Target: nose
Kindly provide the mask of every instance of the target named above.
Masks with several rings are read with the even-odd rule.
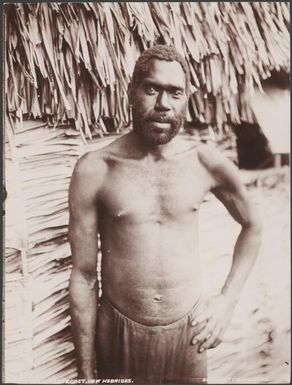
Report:
[[[167,93],[168,92],[162,91],[160,93],[159,91],[156,101],[155,106],[155,110],[158,111],[167,111],[171,109],[171,104],[170,106],[169,101]]]

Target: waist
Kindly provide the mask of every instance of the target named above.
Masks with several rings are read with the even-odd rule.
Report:
[[[171,323],[182,317],[197,303],[201,296],[201,291],[199,281],[194,284],[187,284],[182,286],[165,289],[157,287],[145,288],[136,286],[132,287],[120,285],[118,288],[114,285],[103,285],[103,294],[120,312],[131,319],[146,325],[163,325]]]
[[[158,323],[154,324],[150,324],[139,321],[135,319],[131,318],[114,305],[105,295],[102,295],[99,305],[101,311],[107,313],[110,317],[114,316],[121,320],[126,321],[133,325],[137,326],[141,328],[147,328],[153,330],[166,329],[170,329],[177,328],[188,323],[192,321],[193,314],[195,310],[198,305],[200,298],[180,317],[170,322],[161,324]]]

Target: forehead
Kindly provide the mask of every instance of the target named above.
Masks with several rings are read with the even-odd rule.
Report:
[[[156,59],[151,59],[147,64],[147,70],[144,77],[143,82],[147,81],[151,81],[158,84],[163,85],[168,85],[180,87],[186,87],[186,79],[184,71],[182,67],[179,62],[175,61],[168,61]]]

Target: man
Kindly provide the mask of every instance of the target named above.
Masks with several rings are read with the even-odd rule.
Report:
[[[253,265],[258,250],[261,227],[255,209],[248,199],[246,190],[241,184],[235,167],[218,152],[205,145],[182,144],[177,134],[183,126],[190,86],[190,77],[186,62],[172,47],[154,46],[143,53],[137,61],[129,89],[129,99],[132,106],[133,130],[102,149],[85,154],[78,162],[73,173],[69,194],[70,208],[69,238],[72,250],[73,266],[70,284],[72,326],[77,357],[79,378],[88,379],[99,378],[130,379],[135,383],[203,383],[207,378],[206,349],[218,346],[229,322],[243,285]],[[204,299],[201,286],[198,247],[198,215],[200,204],[208,191],[212,191],[242,228],[235,246],[232,267],[219,295]],[[102,299],[98,302],[96,269],[98,247],[96,237],[100,234],[102,258]]]

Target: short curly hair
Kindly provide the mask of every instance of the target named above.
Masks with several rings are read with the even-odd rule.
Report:
[[[161,45],[155,45],[144,51],[137,60],[133,72],[131,84],[131,88],[133,89],[137,88],[147,73],[148,67],[148,63],[151,59],[155,59],[167,61],[177,61],[181,66],[185,74],[186,80],[186,90],[188,94],[190,90],[190,73],[188,65],[186,61],[183,57],[173,46]]]

